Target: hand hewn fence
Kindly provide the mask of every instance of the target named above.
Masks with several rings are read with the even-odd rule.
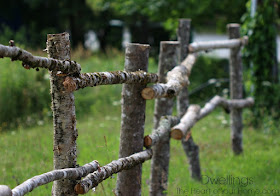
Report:
[[[183,148],[188,158],[191,177],[197,180],[201,180],[201,173],[199,159],[199,147],[194,142],[190,130],[198,121],[213,111],[218,105],[230,110],[231,120],[231,137],[232,149],[235,154],[240,154],[242,150],[242,108],[254,105],[253,98],[242,99],[242,66],[240,48],[247,43],[248,37],[240,38],[238,24],[228,24],[229,40],[189,43],[190,28],[191,20],[182,18],[179,22],[178,35],[178,41],[172,41],[161,42],[160,49],[158,74],[147,73],[149,53],[149,45],[135,44],[129,44],[126,49],[125,56],[125,71],[81,73],[81,66],[70,59],[70,42],[68,33],[47,35],[47,46],[48,58],[34,56],[28,52],[12,45],[8,46],[0,45],[0,56],[22,61],[23,67],[27,69],[40,67],[48,69],[50,73],[54,134],[54,170],[31,178],[11,190],[8,186],[0,185],[0,195],[6,196],[10,195],[17,196],[24,195],[41,185],[53,182],[52,195],[76,195],[86,193],[113,174],[118,173],[117,184],[115,195],[141,195],[141,183],[142,163],[147,160],[152,159],[151,166],[150,195],[166,195],[168,180],[168,175],[170,143],[170,138],[182,141]],[[77,136],[75,108],[73,91],[83,88],[100,85],[117,84],[123,83],[122,98],[121,130],[120,137],[119,159],[101,167],[96,160],[79,168],[76,163],[76,142]],[[213,97],[203,108],[197,105],[189,105],[188,94],[189,77],[196,60],[199,51],[218,49],[216,48],[230,48],[230,101],[218,96]],[[151,134],[144,137],[145,104],[148,99],[156,99],[154,117],[154,129]],[[178,117],[172,116],[173,100],[177,96]],[[157,83],[149,87],[145,87],[149,83]]]

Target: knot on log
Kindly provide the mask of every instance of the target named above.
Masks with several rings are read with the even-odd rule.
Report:
[[[77,87],[75,82],[71,77],[67,76],[64,81],[63,83],[64,87],[67,92],[72,92],[76,90],[76,86]]]

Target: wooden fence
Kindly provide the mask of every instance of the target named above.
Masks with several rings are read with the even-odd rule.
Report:
[[[151,170],[150,195],[166,195],[168,180],[169,154],[170,148],[170,138],[182,141],[183,148],[188,158],[191,177],[201,181],[201,175],[199,159],[199,149],[191,135],[190,128],[216,108],[218,105],[230,110],[231,120],[231,137],[232,149],[235,154],[240,154],[242,150],[242,108],[252,106],[254,102],[252,98],[242,99],[242,66],[240,48],[247,43],[247,37],[240,37],[238,24],[228,24],[229,40],[219,41],[188,43],[191,23],[190,19],[180,19],[178,29],[178,41],[167,41],[161,42],[159,60],[158,74],[148,73],[149,45],[137,44],[128,44],[125,53],[125,71],[85,73],[81,73],[81,66],[76,62],[70,60],[70,42],[68,33],[56,34],[48,34],[47,39],[47,48],[48,58],[34,56],[30,53],[13,45],[8,46],[0,45],[0,57],[8,57],[12,60],[21,60],[24,68],[47,68],[50,72],[50,76],[54,133],[54,170],[31,178],[11,190],[8,186],[0,185],[0,195],[8,195],[19,196],[24,195],[41,185],[53,182],[52,195],[76,195],[86,193],[113,174],[118,173],[115,195],[141,195],[141,181],[142,163],[147,160],[152,159]],[[77,136],[75,108],[73,91],[88,87],[93,87],[99,85],[119,84],[124,82],[122,92],[122,104],[121,125],[119,159],[101,167],[97,161],[76,168],[76,142]],[[199,51],[218,49],[219,48],[230,48],[230,101],[216,95],[202,108],[197,105],[189,105],[188,94],[189,77]],[[155,99],[154,128],[152,133],[144,137],[145,104],[148,99]],[[178,116],[172,116],[173,97],[177,97]],[[149,83],[157,83],[149,87],[145,86]]]

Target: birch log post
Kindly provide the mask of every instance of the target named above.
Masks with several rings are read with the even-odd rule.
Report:
[[[150,189],[149,191],[151,196],[155,196],[166,195],[166,191],[168,186],[168,175],[170,152],[170,131],[164,133],[164,135],[153,148],[153,152],[154,154],[152,158],[151,166],[150,185]],[[173,69],[177,65],[178,61],[178,56],[179,42],[164,41],[160,43],[160,48],[159,63],[158,68],[159,82],[164,83],[166,82],[166,78],[167,72]],[[159,126],[160,119],[162,116],[171,115],[173,107],[173,98],[160,98],[155,100],[154,123],[154,129],[157,129]]]
[[[146,84],[124,84],[122,91],[122,108],[120,142],[119,154],[119,158],[130,156],[132,154],[142,151],[143,147],[143,142],[145,119],[145,111],[146,101],[141,97],[141,92],[146,86]],[[116,195],[127,196],[133,195],[137,196],[141,195],[141,185],[142,165],[139,165],[134,168],[130,170],[119,173],[117,179],[116,191]],[[149,45],[137,44],[128,44],[125,54],[125,71],[136,71],[140,70],[147,71],[148,67]]]
[[[201,178],[200,170],[199,155],[199,148],[195,143],[191,135],[186,139],[185,137],[181,139],[182,146],[188,158],[189,166],[190,173],[192,178],[200,180]],[[180,43],[180,62],[181,62],[186,58],[188,54],[189,42],[191,30],[191,20],[189,19],[183,19],[179,20],[179,26],[177,32],[178,39]],[[187,110],[189,105],[189,97],[188,88],[186,85],[180,92],[178,96],[177,97],[177,114],[181,119]]]
[[[53,161],[54,165],[54,169],[75,168],[76,166],[76,140],[78,135],[76,127],[76,119],[75,112],[74,97],[73,93],[68,93],[63,86],[63,82],[66,76],[62,76],[56,71],[51,71],[50,74],[51,94],[52,102],[53,117],[54,135],[53,148],[54,156]],[[48,34],[47,39],[47,49],[48,57],[60,60],[70,60],[70,42],[68,33],[63,33],[61,34]],[[65,179],[53,182],[52,195],[57,196],[67,195],[72,196],[77,195],[74,191],[74,187],[76,183],[75,180]]]
[[[230,98],[233,99],[242,99],[242,84],[243,86],[242,79],[243,75],[242,70],[242,63],[240,47],[236,47],[238,48],[232,48],[230,51]],[[242,138],[242,130],[243,126],[242,121],[242,109],[233,108],[230,113],[231,125],[231,135],[232,149],[235,154],[239,154],[242,153],[243,149]],[[229,39],[239,38],[240,36],[240,25],[238,24],[228,24],[227,28],[228,28]]]

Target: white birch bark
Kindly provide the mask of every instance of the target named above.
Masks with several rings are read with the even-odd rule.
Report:
[[[185,114],[180,121],[180,123],[172,128],[171,133],[171,138],[179,140],[187,136],[188,133],[191,127],[193,127],[197,121],[198,121],[205,117],[213,111],[216,107],[221,106],[231,111],[234,109],[241,109],[247,107],[251,107],[254,103],[254,102],[253,98],[242,99],[228,100],[225,99],[219,96],[216,96],[210,100],[203,108],[199,110],[199,106],[195,105],[191,105],[188,110]]]
[[[233,99],[242,99],[243,95],[242,96],[243,84],[243,71],[241,55],[240,47],[236,48],[234,48],[230,50],[230,98]],[[242,153],[243,149],[243,144],[242,139],[243,141],[242,132],[243,127],[242,118],[242,111],[241,109],[233,108],[230,113],[231,123],[231,135],[232,149],[235,154],[239,154]],[[230,24],[226,27],[228,27],[229,38],[232,39],[241,37],[240,36],[240,25],[238,24]]]
[[[54,165],[54,169],[75,168],[76,166],[76,140],[78,135],[76,127],[76,117],[75,112],[74,97],[73,93],[69,93],[64,89],[63,82],[66,76],[59,76],[57,71],[51,71],[50,74],[51,91],[52,105],[53,114],[54,134],[54,141],[53,145],[54,159],[53,161]],[[61,34],[49,34],[47,41],[47,53],[50,58],[54,58],[60,60],[70,60],[70,48],[69,33],[63,33]],[[53,182],[52,195],[57,196],[67,195],[72,196],[76,195],[74,191],[75,181],[76,180],[64,179]]]
[[[158,81],[158,77],[157,74],[149,73],[142,71],[131,72],[123,71],[115,71],[113,72],[102,72],[86,73],[82,73],[77,77],[66,77],[64,82],[63,82],[65,89],[69,92],[70,92],[83,88],[87,87],[91,87],[101,85],[120,84],[124,83],[129,84],[133,84],[142,83],[140,84],[154,83]]]
[[[162,195],[166,195],[165,191],[166,192],[168,184],[168,172],[169,168],[170,148],[170,124],[173,119],[170,119],[169,127],[165,127],[161,123],[159,128],[159,123],[162,116],[171,115],[173,107],[173,98],[160,98],[155,100],[154,121],[154,129],[160,128],[162,127],[161,131],[156,132],[158,137],[154,137],[151,141],[154,142],[153,151],[154,155],[153,155],[151,163],[150,186],[149,195],[151,196],[155,195],[159,196]],[[160,43],[160,50],[158,71],[159,77],[159,82],[166,82],[166,78],[167,72],[176,66],[178,62],[178,54],[179,44],[180,43],[176,42],[165,41]],[[159,138],[161,140],[155,140]]]
[[[8,186],[4,185],[0,185],[0,195],[3,196],[12,196],[12,191],[11,190]]]
[[[189,52],[193,53],[196,52],[203,51],[207,51],[217,49],[221,49],[226,48],[230,49],[234,48],[238,48],[247,44],[248,42],[248,37],[246,36],[243,37],[238,39],[224,40],[213,41],[195,42],[191,43],[188,48],[189,48]]]
[[[66,179],[74,179],[76,180],[89,174],[95,171],[99,168],[99,163],[96,161],[91,161],[93,162],[84,165],[84,166],[77,168],[71,168],[54,170],[37,176],[32,177],[32,178],[27,180],[21,184],[16,187],[12,190],[13,196],[22,196],[30,192],[37,187],[57,180]]]
[[[147,88],[143,89],[141,93],[143,98],[146,99],[151,99],[165,97],[171,97],[169,98],[176,96],[181,91],[184,86],[188,86],[189,84],[189,76],[191,72],[191,70],[195,62],[197,55],[196,53],[192,53],[194,54],[189,54],[185,60],[180,64],[182,65],[177,66],[167,73],[167,83],[163,84],[164,83],[159,83]]]
[[[151,159],[153,153],[151,149],[147,149],[149,150],[142,151],[134,154],[128,157],[118,159],[102,167],[97,171],[93,173],[88,175],[75,186],[75,192],[78,194],[84,194],[88,192],[91,189],[95,187],[104,180],[111,176],[124,170],[131,170],[131,168],[135,168],[135,166],[139,165],[145,161]],[[125,195],[134,195],[130,192],[126,192]]]
[[[124,84],[122,91],[122,111],[121,128],[120,139],[119,158],[130,156],[132,154],[142,151],[143,147],[143,143],[145,120],[145,110],[146,102],[141,96],[141,92],[146,86],[146,84]],[[117,178],[116,193],[118,195],[126,196],[134,195],[136,196],[141,195],[141,187],[142,165],[140,164],[130,170],[119,173]],[[135,44],[129,44],[126,49],[125,58],[125,71],[131,72],[140,70],[147,71],[148,65],[149,49],[149,45]]]
[[[69,60],[71,59],[58,59],[35,56],[34,56],[30,53],[29,52],[17,47],[13,46],[5,46],[0,44],[0,58],[7,57],[11,58],[11,60],[17,60],[22,61],[22,65],[27,69],[34,68],[45,68],[51,71],[57,72],[58,71],[69,74],[79,74],[81,70],[81,68],[80,64],[79,64],[74,61]]]

